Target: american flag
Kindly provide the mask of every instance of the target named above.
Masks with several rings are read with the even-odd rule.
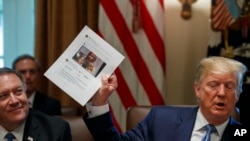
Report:
[[[212,11],[211,15],[212,23],[211,21],[212,29],[217,30],[221,30],[225,29],[235,21],[240,15],[240,10],[235,1],[236,0],[212,0]]]
[[[166,82],[165,77],[166,68],[165,61],[165,48],[163,39],[164,37],[164,0],[100,0],[99,7],[99,35],[101,36],[109,43],[126,57],[126,58],[115,72],[118,79],[118,87],[115,93],[109,99],[111,110],[113,114],[113,119],[117,127],[121,132],[126,130],[126,111],[128,107],[136,105],[162,105],[166,102],[164,102]]]

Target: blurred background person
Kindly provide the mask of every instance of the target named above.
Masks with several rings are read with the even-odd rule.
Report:
[[[39,81],[40,70],[40,66],[39,64],[33,56],[26,54],[19,56],[13,61],[12,68],[22,74],[26,84],[26,93],[29,100],[30,106],[32,108],[36,109],[49,115],[62,115],[61,106],[60,102],[56,99],[48,96],[48,95],[42,93],[37,90],[37,85]]]

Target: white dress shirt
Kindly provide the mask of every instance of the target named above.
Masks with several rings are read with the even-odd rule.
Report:
[[[208,122],[202,114],[200,110],[200,109],[199,107],[197,114],[193,130],[191,137],[191,141],[201,141],[201,139],[205,136],[206,132],[206,130],[202,128],[206,125],[209,124]],[[229,121],[229,119],[223,123],[219,125],[216,125],[215,127],[217,131],[217,133],[212,133],[211,136],[211,141],[220,141],[220,140],[225,129]]]
[[[107,104],[100,106],[92,106],[92,104],[93,103],[89,102],[86,104],[86,108],[88,113],[88,118],[92,118],[106,113],[109,112],[109,105]]]
[[[30,96],[28,99],[29,101],[29,107],[32,108],[33,106],[35,96],[36,92],[34,91]]]
[[[22,141],[23,137],[24,129],[25,125],[25,121],[22,125],[11,132],[15,137],[16,139],[13,140],[15,141]],[[8,132],[7,130],[0,125],[0,141],[6,141],[8,140],[4,138],[5,136]]]

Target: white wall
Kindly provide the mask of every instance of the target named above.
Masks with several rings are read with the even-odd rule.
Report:
[[[211,4],[209,0],[197,0],[192,6],[192,16],[190,20],[185,20],[180,16],[181,12],[182,6],[179,0],[165,0],[165,26],[165,32],[166,34],[165,39],[166,43],[167,69],[167,93],[166,100],[167,104],[196,104],[196,100],[193,88],[193,84],[196,66],[201,58],[206,57],[207,49],[207,42],[210,29],[209,21]]]

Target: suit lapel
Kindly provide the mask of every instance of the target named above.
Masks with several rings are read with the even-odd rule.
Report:
[[[29,113],[27,120],[26,121],[24,132],[23,139],[23,141],[37,141],[40,135],[39,128],[38,123],[37,125],[37,120],[35,116],[31,116],[33,113],[31,107]]]
[[[183,113],[180,117],[180,118],[176,120],[177,124],[176,131],[176,133],[178,133],[176,136],[176,141],[188,141],[190,140],[193,128],[197,113],[198,107],[194,107],[184,111]],[[191,109],[191,113],[190,111]]]
[[[232,133],[232,131],[231,131],[233,128],[233,126],[241,126],[241,124],[233,119],[234,118],[230,117],[229,122],[226,127],[221,139],[221,141],[229,141],[233,139],[231,139]]]
[[[41,100],[40,93],[36,91],[36,93],[34,99],[33,108],[35,109],[39,109],[40,104],[41,102],[40,103]]]

